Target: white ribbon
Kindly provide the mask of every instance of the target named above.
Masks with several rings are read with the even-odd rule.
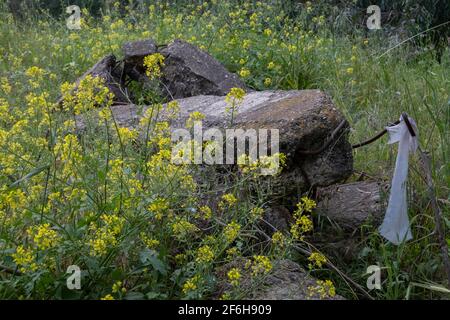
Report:
[[[418,145],[418,133],[416,124],[413,119],[408,117],[416,136],[411,135],[406,124],[402,118],[400,118],[400,124],[386,128],[389,134],[389,139],[388,144],[399,142],[398,151],[394,174],[392,181],[388,206],[383,222],[379,229],[380,234],[395,245],[397,245],[405,241],[412,239],[407,209],[406,188],[406,183],[408,172],[408,164],[409,152],[416,152]]]

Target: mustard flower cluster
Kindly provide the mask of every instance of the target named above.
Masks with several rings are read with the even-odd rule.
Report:
[[[299,240],[303,240],[305,234],[313,230],[313,223],[310,217],[305,214],[311,213],[316,204],[314,201],[304,196],[297,205],[297,209],[294,213],[295,223],[291,227],[291,233],[293,238]]]
[[[310,298],[316,296],[317,296],[321,299],[330,298],[334,297],[336,294],[336,290],[332,281],[330,280],[317,280],[316,285],[314,286],[308,286],[308,295]]]
[[[327,261],[326,257],[322,254],[318,252],[312,252],[308,259],[310,262],[308,265],[309,269],[313,269],[315,267],[321,268]]]
[[[155,53],[147,56],[144,59],[144,65],[146,68],[146,74],[149,78],[153,80],[158,78],[162,76],[161,67],[165,66],[164,65],[164,60],[165,60],[164,56],[159,53]]]
[[[60,238],[58,234],[55,230],[51,229],[50,224],[46,223],[41,225],[35,226],[28,229],[27,233],[39,250],[44,250],[55,247],[58,243]]]
[[[273,266],[270,260],[267,256],[259,255],[257,255],[253,257],[253,262],[251,265],[252,275],[254,276],[263,275],[267,274],[272,270]]]
[[[108,214],[103,214],[99,217],[102,224],[101,226],[94,222],[90,225],[89,229],[92,235],[91,239],[89,240],[90,252],[91,256],[102,256],[107,254],[108,250],[113,248],[118,242],[117,238],[122,231],[125,221],[125,219],[114,214],[106,215]]]
[[[228,271],[227,275],[228,279],[229,280],[231,285],[236,287],[237,286],[238,286],[240,281],[241,275],[240,270],[237,268],[232,268],[232,269]]]

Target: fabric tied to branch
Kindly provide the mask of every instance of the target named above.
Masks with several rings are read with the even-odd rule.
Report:
[[[398,245],[404,241],[412,239],[412,237],[408,215],[406,193],[406,184],[408,172],[408,164],[409,152],[414,153],[418,147],[418,133],[416,123],[412,118],[408,118],[413,128],[416,135],[412,136],[409,131],[407,125],[401,117],[399,124],[391,127],[386,127],[389,135],[389,139],[388,144],[399,143],[397,157],[391,187],[388,206],[383,222],[379,229],[380,234],[392,243]]]

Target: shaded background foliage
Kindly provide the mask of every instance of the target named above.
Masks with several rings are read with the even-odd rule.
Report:
[[[313,3],[320,13],[328,17],[328,22],[335,25],[338,32],[350,32],[354,30],[366,30],[365,23],[367,16],[366,10],[369,5],[379,5],[382,12],[382,26],[403,27],[413,34],[438,26],[450,21],[450,1],[446,0],[321,0]],[[162,1],[151,0],[43,0],[6,0],[9,9],[16,18],[23,19],[27,10],[46,12],[56,17],[66,15],[65,8],[70,5],[76,5],[89,10],[91,14],[98,15],[106,11],[115,3],[120,3],[122,10],[126,6],[146,10],[150,4],[158,5]],[[423,44],[423,39],[428,40],[440,48],[448,44],[448,37],[450,37],[450,23],[448,23],[427,33],[418,43]],[[305,0],[271,0],[273,4],[281,7],[285,14],[293,18],[299,15],[304,7]],[[181,10],[189,4],[200,4],[206,1],[198,0],[169,0],[164,2]],[[339,21],[347,21],[346,28],[335,24]],[[245,2],[242,0],[230,0],[239,4]]]
[[[322,0],[318,1],[314,1],[314,5],[322,7],[323,10],[330,14],[335,13],[337,8],[341,13],[347,10],[352,12],[355,18],[362,18],[363,21],[366,13],[366,8],[371,5],[378,5],[381,9],[384,23],[391,24],[398,24],[403,21],[412,19],[422,28],[432,27],[441,24],[450,20],[450,1],[446,0]],[[165,1],[151,0],[35,0],[5,0],[10,10],[17,16],[22,16],[24,10],[31,9],[39,11],[46,10],[53,15],[57,16],[65,13],[65,8],[70,5],[77,5],[81,7],[86,8],[93,14],[98,14],[110,7],[115,3],[120,3],[121,7],[130,6],[138,9],[140,5],[144,10],[151,4],[157,5],[161,3],[167,3],[174,7],[182,8],[189,4],[200,4],[206,2],[202,0],[169,0]],[[281,6],[284,12],[293,18],[301,12],[306,0],[271,0],[272,4]],[[250,1],[242,0],[231,0],[231,2],[242,3]],[[448,32],[450,28],[446,27],[444,31]],[[259,2],[255,0],[251,2]]]

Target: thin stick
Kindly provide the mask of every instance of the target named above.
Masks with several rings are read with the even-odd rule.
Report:
[[[428,29],[413,36],[408,38],[394,46],[390,48],[389,49],[379,56],[376,58],[378,59],[382,57],[391,51],[405,43],[427,32],[432,30],[443,26],[449,23],[450,23],[450,21],[448,21],[443,23]]]
[[[330,137],[319,149],[315,150],[298,150],[297,152],[301,155],[316,155],[324,151],[336,138],[338,134],[341,130],[347,123],[347,121],[343,120],[336,128],[332,133]]]
[[[387,129],[385,129],[381,131],[376,135],[372,138],[360,143],[353,145],[352,146],[353,149],[361,147],[369,144],[377,140],[383,136],[383,135],[387,133]],[[399,120],[390,125],[391,126],[396,125],[400,123],[400,121]]]

